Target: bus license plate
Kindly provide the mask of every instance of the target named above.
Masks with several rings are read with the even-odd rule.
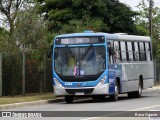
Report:
[[[84,92],[76,92],[75,95],[84,95]]]

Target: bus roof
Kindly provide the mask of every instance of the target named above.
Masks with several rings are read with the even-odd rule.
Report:
[[[112,34],[108,33],[96,32],[98,33],[90,32],[84,33],[86,32],[82,33],[76,33],[66,34],[55,36],[58,37],[71,37],[86,36],[104,36],[108,39],[106,40],[120,40],[135,41],[146,41],[150,42],[151,40],[149,36],[141,36],[133,35],[119,34]]]

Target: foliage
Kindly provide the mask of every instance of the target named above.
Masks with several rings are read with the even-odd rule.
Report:
[[[113,33],[118,32],[124,32],[134,34],[136,33],[136,28],[134,24],[134,22],[132,18],[137,15],[137,13],[132,11],[131,10],[131,9],[122,3],[121,3],[117,0],[66,0],[37,0],[38,3],[40,3],[39,10],[40,13],[43,13],[45,19],[49,20],[48,28],[51,33],[64,33],[81,32],[88,29],[96,31],[111,32]]]
[[[3,28],[0,27],[0,52],[3,51],[3,50],[6,46],[6,41],[5,40],[8,36],[8,31],[7,31]]]
[[[0,45],[2,49],[0,51],[2,52],[10,51],[14,52],[21,51],[27,51],[37,49],[41,51],[45,51],[43,50],[46,49],[47,44],[45,40],[46,40],[47,32],[46,25],[45,21],[40,18],[42,17],[38,15],[36,5],[33,4],[33,0],[0,0],[0,14],[4,15],[3,16],[3,19],[2,19],[8,27],[7,30],[8,31],[5,35],[5,37],[1,37],[0,35]]]
[[[46,24],[36,12],[36,8],[31,8],[24,11],[19,12],[19,13],[16,20],[14,31],[13,37],[16,41],[16,47],[18,47],[20,49],[27,51],[36,49],[37,50],[43,51],[46,47],[47,44],[45,40],[46,40],[47,31],[46,26]]]
[[[152,10],[152,18],[153,16],[152,20],[153,32],[152,38],[153,44],[153,49],[154,57],[156,57],[160,58],[160,44],[159,39],[160,41],[160,8],[156,7],[155,6]],[[140,2],[138,6],[139,10],[139,16],[136,17],[136,21],[135,21],[137,25],[138,30],[142,33],[144,33],[141,35],[148,35],[149,37],[149,11],[148,13],[149,9],[148,7],[143,1],[141,4]]]

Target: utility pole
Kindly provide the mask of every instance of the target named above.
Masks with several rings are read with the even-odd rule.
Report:
[[[152,41],[152,31],[153,33],[152,24],[152,14],[153,4],[153,0],[150,0],[149,3],[149,27],[150,37]]]

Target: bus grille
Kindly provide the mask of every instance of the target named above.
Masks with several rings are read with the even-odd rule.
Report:
[[[94,88],[89,88],[87,89],[65,89],[67,93],[71,94],[75,94],[77,92],[83,92],[85,94],[91,94],[93,92]]]

